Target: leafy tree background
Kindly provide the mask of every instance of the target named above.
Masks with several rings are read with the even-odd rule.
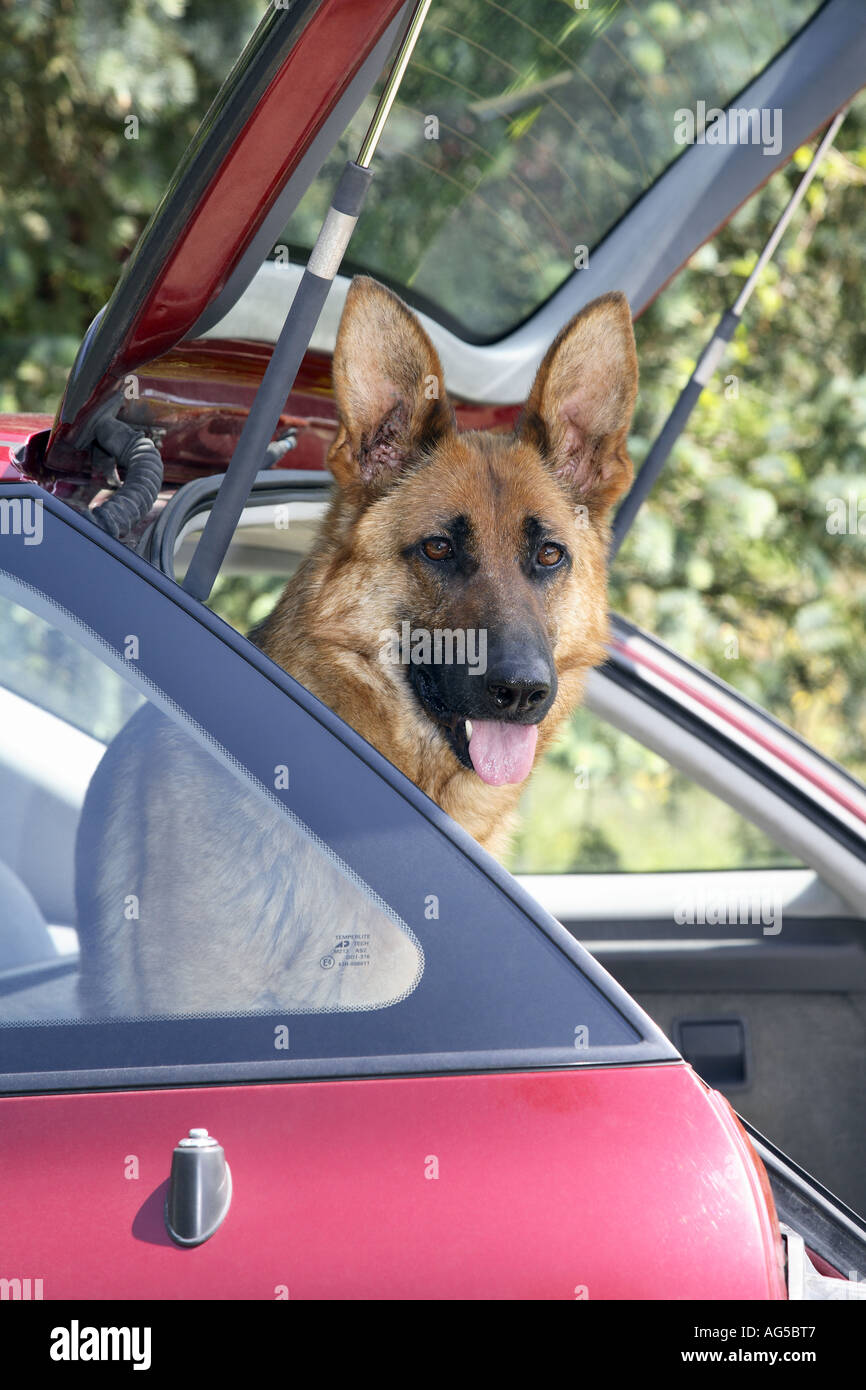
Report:
[[[747,311],[722,371],[707,390],[613,569],[612,605],[763,705],[855,775],[866,779],[866,479],[866,288],[861,267],[866,234],[866,102],[860,97]],[[505,0],[520,18],[505,48],[492,28],[498,8],[468,0],[439,0],[384,142],[374,195],[351,248],[367,267],[423,291],[432,282],[456,309],[475,304],[477,332],[494,332],[565,278],[571,239],[539,212],[530,247],[497,279],[497,251],[526,223],[528,202],[561,199],[561,178],[581,188],[590,243],[637,192],[636,168],[657,174],[667,158],[650,107],[676,105],[682,81],[711,96],[719,80],[736,90],[780,43],[779,15],[796,27],[815,7],[806,0],[688,5],[591,0],[586,16],[565,0]],[[240,0],[0,0],[0,410],[55,410],[80,337],[103,302],[186,145],[265,6]],[[652,755],[582,712],[534,779],[512,863],[522,869],[703,867],[785,861],[771,844]],[[804,148],[690,263],[636,323],[642,389],[630,446],[639,465],[723,309],[731,303],[810,156]],[[585,133],[605,159],[585,159],[572,131],[550,136],[542,116],[571,56],[611,90],[610,47],[622,54],[650,104],[616,93],[619,122],[587,96]],[[238,627],[262,617],[284,576],[225,581],[213,602]],[[310,245],[343,151],[311,190],[286,232],[291,245]],[[469,275],[449,231],[449,215],[466,205],[460,232],[485,246],[484,273]],[[861,525],[841,535],[828,529],[828,505],[851,497]],[[419,114],[440,111],[444,138],[433,148],[413,147]],[[139,116],[139,140],[124,140],[124,117]],[[437,170],[442,193],[419,220]],[[468,113],[457,100],[461,88],[475,94]],[[552,41],[540,46],[534,24]],[[497,207],[496,226],[482,209]]]
[[[106,301],[129,254],[210,103],[265,10],[258,0],[7,0],[0,0],[0,335],[0,410],[55,410],[78,345],[92,317]],[[124,119],[131,114],[139,118],[138,140],[125,139]]]

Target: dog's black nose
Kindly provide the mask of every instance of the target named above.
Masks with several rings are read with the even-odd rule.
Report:
[[[488,683],[487,690],[489,702],[497,715],[517,715],[535,711],[550,695],[550,686],[546,683],[519,681],[494,681]]]

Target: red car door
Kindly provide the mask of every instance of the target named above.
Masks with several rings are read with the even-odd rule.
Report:
[[[272,1083],[15,1097],[1,1102],[3,1170],[15,1173],[14,1195],[3,1217],[3,1275],[38,1280],[43,1298],[86,1299],[764,1299],[785,1297],[778,1237],[760,1167],[725,1105],[683,1064],[571,1068]],[[222,1143],[232,1172],[232,1201],[224,1221],[212,1238],[196,1248],[181,1248],[167,1235],[164,1213],[172,1148],[192,1127],[205,1127]]]
[[[361,739],[246,642],[148,566],[59,503],[21,486],[7,496],[40,505],[41,544],[14,532],[5,538],[0,575],[0,650],[3,654],[0,1042],[5,1095],[0,1101],[0,1280],[4,1298],[784,1298],[780,1238],[763,1170],[725,1102],[705,1087],[625,993],[491,858]],[[218,762],[240,795],[259,794],[269,830],[316,851],[311,882],[322,900],[316,948],[322,972],[355,967],[365,1003],[329,1008],[232,1005],[245,947],[242,933],[213,934],[206,952],[221,966],[193,1009],[83,1011],[77,993],[76,936],[92,924],[74,920],[71,876],[82,801],[104,751],[128,715],[149,704]],[[221,1143],[231,1175],[231,1204],[212,1235],[196,1246],[180,1246],[166,1231],[165,1206],[173,1149],[193,1129],[206,1130]],[[188,856],[180,865],[159,825],[159,802],[130,814],[131,852],[150,854],[148,882],[187,901],[203,810],[194,787],[189,792]],[[198,922],[179,922],[169,957],[160,962],[167,1000],[190,961],[188,934],[220,916],[205,891]],[[239,883],[258,884],[268,871],[263,854],[232,865]],[[228,795],[215,814],[231,855],[238,803]],[[399,979],[377,974],[382,943],[397,954]],[[146,932],[146,915],[130,911],[121,930]],[[288,765],[287,785],[274,792],[274,768]]]

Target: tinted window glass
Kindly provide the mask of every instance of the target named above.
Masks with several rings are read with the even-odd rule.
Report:
[[[0,625],[0,690],[17,695],[93,737],[104,741],[114,736],[141,702],[141,697],[125,682],[114,677],[97,658],[55,626],[17,604],[6,603]]]
[[[704,112],[727,105],[819,7],[815,0],[701,0],[685,5],[664,0],[624,0],[584,4],[529,0],[443,0],[432,7],[376,154],[376,175],[364,214],[353,235],[347,265],[380,276],[468,338],[495,340],[528,316],[556,289],[685,147],[677,137],[688,133],[681,111]],[[316,237],[344,160],[355,157],[372,111],[375,93],[360,112],[289,223],[281,242],[308,251]]]
[[[95,723],[107,723],[112,711],[134,702],[141,706],[106,749],[39,704],[0,687],[0,708],[9,745],[0,759],[0,794],[11,835],[26,813],[39,821],[60,795],[73,814],[54,829],[52,850],[69,867],[77,856],[75,886],[70,882],[59,925],[76,929],[82,959],[81,992],[51,990],[47,1015],[177,1016],[273,1008],[302,1013],[388,1006],[412,992],[422,974],[424,957],[416,938],[300,820],[249,778],[199,727],[137,695],[130,682],[78,644],[73,636],[0,594],[0,632],[23,629],[23,615],[44,632],[43,644],[63,658],[62,672],[79,669],[72,695],[92,705]],[[31,879],[31,893],[45,915],[56,916],[58,903],[46,898],[44,880],[16,855],[6,869]],[[32,651],[23,648],[14,666],[21,685],[51,686],[51,671],[38,675]],[[62,790],[45,769],[64,769]],[[45,994],[38,990],[24,1001],[29,1012]],[[15,996],[7,996],[7,1015],[15,1012]]]

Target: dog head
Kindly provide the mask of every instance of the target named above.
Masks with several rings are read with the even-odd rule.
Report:
[[[334,355],[333,376],[340,426],[328,460],[340,489],[338,552],[351,555],[353,574],[368,574],[370,589],[361,602],[368,627],[377,626],[378,658],[447,746],[457,765],[492,785],[521,782],[533,766],[539,728],[551,730],[576,704],[586,670],[603,659],[607,622],[606,561],[609,509],[633,478],[625,443],[637,390],[637,366],[629,306],[623,294],[610,293],[592,302],[561,331],[543,359],[516,430],[509,434],[458,431],[435,349],[417,319],[399,298],[370,278],[360,277],[349,288]]]

